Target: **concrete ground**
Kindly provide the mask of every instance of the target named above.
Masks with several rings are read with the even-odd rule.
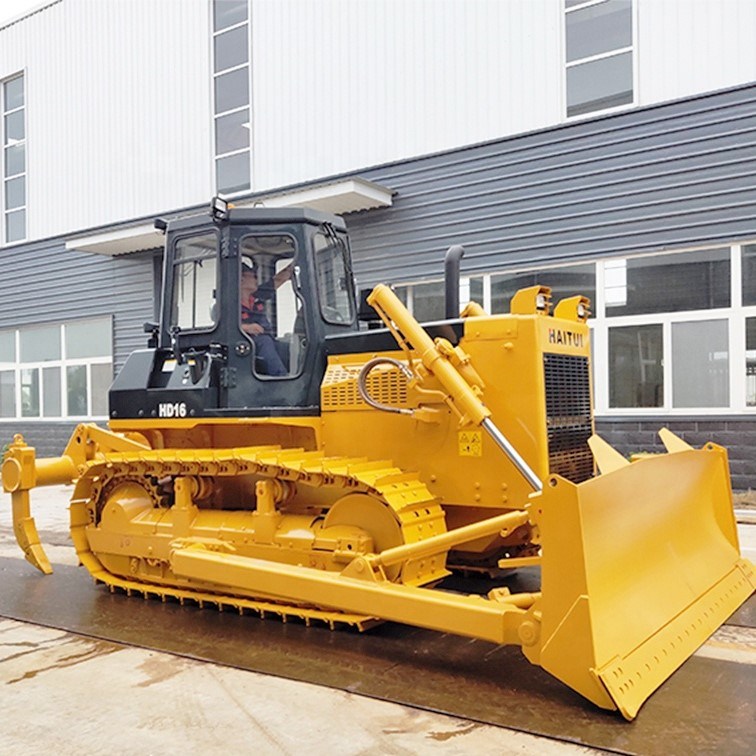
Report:
[[[174,754],[245,752],[264,754],[466,754],[476,752],[504,754],[590,754],[595,750],[335,690],[81,636],[49,628],[0,618],[0,753],[21,750],[26,754]],[[42,538],[53,565],[78,563],[68,539],[68,488],[56,487],[34,490],[33,509]],[[756,659],[756,631],[745,628],[723,628],[699,651],[701,655],[754,663]],[[8,496],[0,500],[0,557],[22,558],[12,534]],[[744,554],[756,561],[756,526],[742,526]]]

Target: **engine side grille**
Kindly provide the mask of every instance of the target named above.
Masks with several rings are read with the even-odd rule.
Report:
[[[544,367],[548,444],[550,473],[562,476],[575,483],[583,482],[594,475],[594,459],[587,442],[593,431],[591,410],[589,366],[587,357],[566,355],[544,354]]]
[[[357,382],[362,365],[333,364],[328,367],[321,389],[321,405],[324,410],[365,409],[371,409],[361,398],[358,391]],[[378,402],[389,406],[404,407],[408,406],[407,378],[396,368],[380,365],[370,372],[367,381],[368,394]]]

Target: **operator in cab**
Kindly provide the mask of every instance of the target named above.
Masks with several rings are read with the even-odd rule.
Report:
[[[293,267],[291,263],[266,282],[259,284],[256,266],[242,266],[241,283],[241,326],[243,331],[252,337],[260,370],[264,374],[272,376],[283,376],[289,374],[275,346],[273,328],[265,312],[265,303],[275,295],[275,290],[291,278]]]

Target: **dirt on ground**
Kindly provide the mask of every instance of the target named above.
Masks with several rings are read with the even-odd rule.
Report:
[[[733,499],[734,507],[738,509],[752,509],[756,511],[756,491],[750,490],[744,491],[739,491],[733,492]]]

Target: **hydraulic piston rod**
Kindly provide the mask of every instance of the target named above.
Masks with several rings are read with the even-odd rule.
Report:
[[[402,563],[406,560],[429,556],[455,547],[467,542],[503,531],[507,534],[529,521],[529,517],[526,511],[517,510],[452,530],[414,543],[406,544],[385,550],[376,555],[367,558],[372,564],[386,567],[396,564]]]

